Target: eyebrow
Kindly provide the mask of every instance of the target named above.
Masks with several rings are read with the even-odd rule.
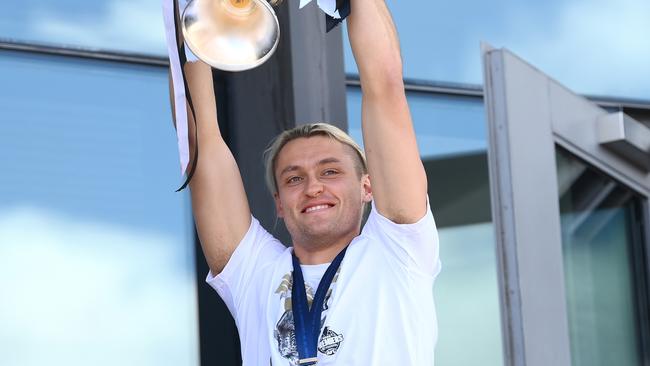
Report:
[[[337,163],[338,163],[342,162],[340,160],[334,157],[330,157],[322,159],[315,165],[320,166],[328,164]],[[280,172],[280,176],[284,175],[286,173],[298,170],[300,169],[300,166],[296,165],[289,165]]]

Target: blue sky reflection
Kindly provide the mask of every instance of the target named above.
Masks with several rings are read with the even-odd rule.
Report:
[[[486,137],[485,114],[481,98],[435,95],[413,92],[409,92],[408,101],[410,107],[418,142],[419,151],[423,159],[438,158],[455,155],[470,154],[486,151],[487,147]],[[361,93],[359,87],[349,87],[347,92],[349,133],[358,143],[362,143],[361,126]]]
[[[0,78],[6,87],[0,90],[0,164],[3,176],[0,180],[0,329],[0,364],[4,366],[55,365],[189,365],[198,365],[198,333],[194,255],[194,234],[188,192],[174,193],[181,181],[176,141],[169,110],[167,70],[163,68],[0,51]]]
[[[643,0],[518,1],[514,0],[437,2],[428,1],[408,2],[388,0],[400,32],[405,64],[405,75],[410,78],[447,82],[482,84],[479,47],[481,41],[508,48],[575,91],[585,94],[602,95],[650,100],[650,70],[644,63],[650,56],[650,24],[647,20],[650,13],[650,2]],[[115,50],[166,56],[164,33],[160,0],[105,0],[93,2],[74,0],[52,2],[40,0],[5,3],[0,19],[0,38],[98,49]],[[357,73],[346,41],[346,72]]]
[[[541,2],[531,1],[499,0],[486,2],[475,0],[448,2],[425,1],[417,2],[400,2],[388,0],[400,32],[406,77],[419,79],[474,84],[482,84],[482,72],[479,47],[481,40],[498,47],[506,47],[576,92],[592,95],[603,95],[650,100],[650,69],[646,65],[650,56],[650,24],[649,20],[650,4],[647,0],[587,0],[569,1],[553,0]],[[346,72],[357,73],[350,48],[345,46]]]

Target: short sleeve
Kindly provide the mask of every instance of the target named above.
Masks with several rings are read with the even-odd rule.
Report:
[[[209,272],[205,281],[216,290],[237,322],[238,318],[238,309],[243,308],[242,300],[247,298],[246,294],[257,289],[264,275],[264,269],[273,263],[287,248],[263,228],[257,219],[252,217],[249,229],[235,250],[221,273],[216,276]]]
[[[373,201],[372,208],[367,221],[361,234],[377,240],[393,256],[403,265],[434,277],[440,272],[441,266],[439,255],[439,238],[434,218],[427,198],[427,207],[425,215],[415,223],[409,224],[397,224],[379,213]]]

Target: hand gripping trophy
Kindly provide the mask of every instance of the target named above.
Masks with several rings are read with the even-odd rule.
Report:
[[[186,103],[186,88],[183,66],[186,62],[201,61],[216,69],[232,72],[238,72],[252,69],[266,62],[276,50],[280,37],[280,26],[273,7],[282,4],[282,0],[163,0],[163,9],[174,93],[173,97],[177,106]],[[350,15],[350,0],[317,0],[318,5],[325,13],[327,33]],[[181,174],[185,174],[190,160],[187,123],[188,119],[185,109],[180,108],[175,111],[175,120],[181,164]],[[189,171],[187,180],[179,190],[185,189],[194,172]],[[300,0],[300,9],[312,0]]]

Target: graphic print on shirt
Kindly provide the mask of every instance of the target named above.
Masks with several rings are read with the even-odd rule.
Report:
[[[293,317],[291,296],[293,280],[292,271],[284,275],[280,284],[275,293],[279,295],[283,304],[282,308],[284,311],[276,325],[274,335],[277,342],[279,353],[288,360],[290,365],[294,366],[298,365],[299,358],[296,341],[294,321]],[[344,339],[343,334],[337,332],[333,330],[328,326],[323,329],[320,336],[318,346],[318,351],[323,354],[329,356],[335,355]],[[340,268],[339,268],[325,297],[321,319],[321,328],[325,322],[330,303],[332,292],[339,275]],[[315,291],[311,286],[305,283],[306,292],[308,305],[311,306],[314,297]]]

